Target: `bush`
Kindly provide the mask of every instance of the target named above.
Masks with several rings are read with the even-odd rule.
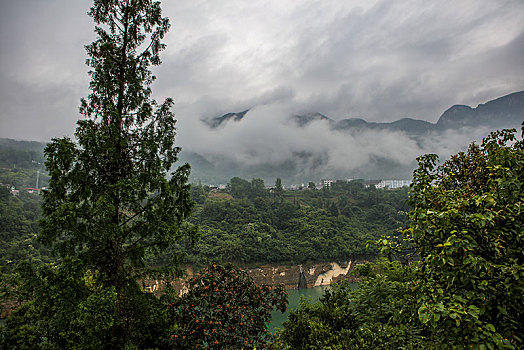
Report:
[[[182,296],[174,300],[171,307],[174,326],[171,338],[175,348],[196,348],[201,347],[211,349],[239,349],[244,347],[261,349],[266,347],[271,336],[268,332],[268,325],[274,308],[284,312],[287,305],[287,294],[282,286],[257,286],[247,273],[230,264],[224,266],[213,264],[203,269],[196,277],[190,280],[187,292]]]

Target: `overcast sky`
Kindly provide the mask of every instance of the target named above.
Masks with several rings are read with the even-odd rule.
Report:
[[[370,121],[388,121],[409,117],[436,122],[441,113],[453,104],[467,104],[473,106],[524,88],[524,0],[402,0],[250,0],[165,0],[163,4],[164,15],[170,18],[173,27],[167,36],[162,66],[155,70],[158,78],[152,89],[156,98],[173,97],[176,103],[175,112],[179,121],[179,134],[183,143],[191,144],[190,135],[196,135],[201,119],[258,106],[272,110],[271,105],[290,113],[320,112],[334,119],[360,117]],[[0,0],[0,137],[46,141],[52,137],[73,134],[80,98],[87,95],[88,80],[84,46],[94,39],[93,23],[86,14],[92,2],[85,0]]]

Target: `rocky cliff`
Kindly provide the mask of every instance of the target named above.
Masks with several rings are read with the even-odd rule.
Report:
[[[355,281],[355,277],[350,274],[355,265],[361,263],[351,259],[350,261],[343,263],[332,262],[303,265],[265,265],[255,268],[247,268],[245,269],[257,284],[266,284],[271,285],[282,284],[288,289],[294,289],[299,287],[299,283],[302,278],[301,287],[305,287],[309,288],[317,286],[324,286],[344,280]],[[165,286],[165,282],[161,280],[144,280],[143,283],[145,289],[150,292],[157,294],[161,293]],[[184,279],[173,282],[173,287],[182,295],[186,289]],[[191,266],[187,266],[187,275],[186,279],[194,277],[194,271]]]
[[[250,275],[257,284],[284,284],[288,289],[297,288],[301,279],[301,271],[308,288],[336,283],[342,280],[349,280],[354,281],[355,277],[351,275],[351,271],[358,262],[354,261],[350,261],[340,264],[336,262],[319,263],[307,265],[294,265],[282,266],[264,265],[258,268],[246,269]]]

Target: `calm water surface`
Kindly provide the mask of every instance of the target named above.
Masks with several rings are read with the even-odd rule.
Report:
[[[282,327],[282,323],[288,318],[289,310],[293,310],[297,308],[299,304],[300,300],[300,296],[307,298],[312,302],[317,302],[324,292],[327,289],[331,287],[327,286],[320,286],[318,287],[309,288],[303,289],[295,289],[287,290],[288,294],[288,305],[287,309],[285,313],[281,313],[280,311],[274,311],[272,314],[272,318],[269,327],[269,332],[275,332],[277,329]],[[356,282],[353,288],[356,288]]]

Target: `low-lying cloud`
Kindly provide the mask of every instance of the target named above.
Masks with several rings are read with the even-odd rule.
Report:
[[[442,133],[435,132],[416,138],[400,131],[366,129],[334,130],[327,120],[315,120],[300,128],[292,118],[294,112],[289,106],[279,103],[256,107],[250,110],[241,121],[230,120],[213,129],[200,119],[180,120],[179,128],[181,132],[178,140],[185,151],[198,153],[220,169],[230,168],[229,176],[241,175],[243,171],[255,177],[278,177],[281,170],[284,176],[286,167],[293,166],[293,179],[344,178],[361,177],[370,178],[399,177],[408,178],[416,165],[415,159],[422,154],[437,153],[444,159],[455,153],[465,150],[470,142],[481,140],[490,131],[485,128],[467,128],[452,130]]]

